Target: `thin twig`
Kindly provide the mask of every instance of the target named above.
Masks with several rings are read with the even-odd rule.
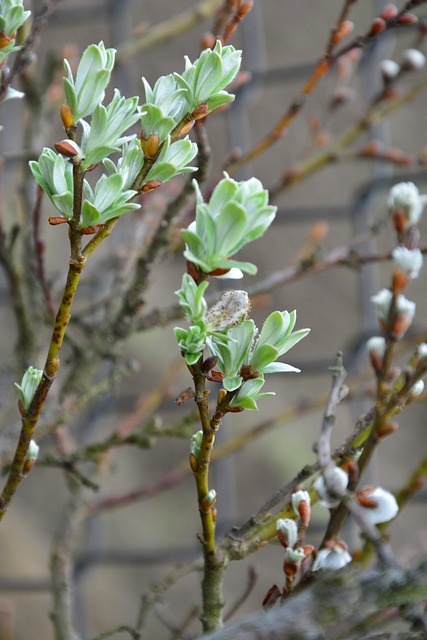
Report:
[[[182,11],[178,14],[164,21],[150,27],[148,31],[138,38],[135,38],[123,44],[119,49],[117,53],[117,60],[121,63],[126,61],[133,56],[140,52],[169,40],[174,37],[185,32],[194,26],[199,22],[213,15],[223,0],[201,0],[186,11]]]
[[[20,74],[32,62],[30,53],[35,46],[42,30],[46,25],[50,17],[54,11],[59,0],[46,0],[45,4],[39,12],[35,15],[31,29],[23,45],[15,58],[14,63],[10,71],[7,75],[2,77],[2,81],[0,89],[0,103],[3,99],[15,76]]]
[[[283,135],[297,115],[299,114],[305,105],[308,97],[312,92],[319,80],[326,74],[337,59],[352,49],[356,48],[361,49],[374,40],[378,36],[372,36],[369,30],[364,36],[360,36],[334,54],[333,52],[334,48],[338,43],[333,44],[334,34],[338,33],[341,25],[342,13],[332,31],[324,54],[318,62],[313,72],[301,91],[293,100],[284,114],[265,138],[237,160],[230,163],[224,169],[232,175],[245,164],[253,160],[278,141]],[[424,4],[427,0],[418,0],[415,5],[413,1],[407,2],[403,10],[398,14],[399,16],[415,6]],[[398,15],[396,17],[386,21],[386,29],[390,29],[397,26]]]

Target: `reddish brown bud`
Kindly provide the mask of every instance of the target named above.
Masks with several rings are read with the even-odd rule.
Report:
[[[191,261],[187,260],[186,262],[187,272],[193,279],[197,284],[199,276],[199,271],[197,266],[193,263]]]
[[[211,370],[209,374],[209,375],[206,376],[208,380],[215,382],[222,382],[224,375],[222,372],[215,370]]]
[[[309,503],[305,500],[301,500],[299,503],[298,507],[298,511],[300,518],[300,527],[307,528],[310,520],[311,514],[311,508]]]
[[[161,186],[162,182],[158,180],[149,180],[144,186],[143,184],[142,190],[144,193],[149,192],[158,188]]]
[[[369,497],[374,489],[374,487],[370,486],[357,491],[356,493],[356,497],[360,505],[367,508],[377,508],[378,504],[377,501]]]
[[[240,374],[244,380],[252,379],[257,378],[260,376],[259,372],[254,371],[252,366],[250,365],[242,365],[241,369],[240,370]]]
[[[349,479],[349,484],[353,483],[354,482],[358,479],[359,475],[359,469],[358,465],[356,461],[352,459],[349,459],[343,467],[344,470],[348,473]]]
[[[398,268],[393,269],[392,284],[392,292],[396,295],[402,292],[405,288],[410,280],[409,275],[403,272]]]
[[[241,407],[229,407],[228,409],[227,407],[227,412],[230,413],[237,413],[242,412],[245,410]]]
[[[68,130],[74,125],[74,117],[71,109],[67,103],[65,103],[61,106],[60,111],[60,116],[65,129]]]
[[[262,604],[263,610],[267,611],[271,609],[281,597],[280,591],[277,585],[273,585],[268,591],[263,600]]]
[[[218,361],[218,356],[209,356],[209,357],[205,359],[202,365],[202,373],[206,374],[210,372],[216,365]]]
[[[103,229],[104,229],[105,225],[104,224],[100,224],[98,225],[90,226],[85,228],[81,230],[82,235],[92,235]]]
[[[408,314],[398,313],[392,324],[390,328],[391,333],[398,338],[402,336],[406,331],[412,323],[413,318],[407,315]]]
[[[52,216],[48,218],[48,220],[49,224],[53,226],[65,223],[68,223],[68,219],[60,216]]]
[[[285,558],[283,565],[283,570],[285,574],[288,579],[289,580],[293,581],[295,577],[299,570],[301,563],[301,561],[295,562],[291,562],[286,559]]]
[[[305,545],[301,548],[303,548],[305,556],[305,559],[307,559],[311,557],[315,549],[315,547],[311,545]]]
[[[398,18],[397,23],[403,25],[403,24],[407,25],[416,24],[418,21],[418,17],[414,14],[408,13],[404,14]]]
[[[407,213],[402,209],[395,209],[392,213],[392,218],[395,229],[398,233],[403,233],[407,229],[408,225],[408,220]]]
[[[371,37],[376,36],[383,32],[386,28],[387,25],[385,21],[382,17],[377,17],[372,21],[369,33],[367,35]]]
[[[396,16],[398,12],[398,7],[394,4],[391,3],[386,5],[383,9],[380,14],[380,17],[384,19],[384,20],[388,20]]]
[[[248,12],[253,8],[253,0],[247,0],[246,2],[241,4],[237,12],[237,17],[241,20],[245,17]]]
[[[81,151],[78,145],[74,141],[66,139],[54,144],[54,146],[57,152],[69,158],[74,159],[80,156],[81,158]]]

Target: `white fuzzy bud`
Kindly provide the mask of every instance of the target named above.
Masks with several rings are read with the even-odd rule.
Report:
[[[396,78],[400,70],[400,66],[393,60],[386,59],[381,62],[380,67],[380,71],[382,75],[385,82],[389,82]]]
[[[398,209],[403,210],[406,214],[409,225],[416,225],[422,214],[425,202],[424,197],[420,196],[418,189],[412,182],[402,182],[393,186],[389,192],[388,201],[388,206],[391,211]]]
[[[370,523],[374,525],[392,520],[397,515],[399,508],[397,502],[393,494],[379,487],[367,487],[357,492],[357,495],[359,502],[363,508],[364,516]],[[366,504],[367,501],[371,502],[372,504]]]
[[[39,447],[35,441],[31,439],[25,458],[25,460],[30,460],[34,462],[37,459],[39,451]]]
[[[300,502],[304,501],[308,503],[309,506],[311,503],[310,494],[306,491],[300,490],[292,494],[292,504],[294,511],[297,515],[299,515],[299,511],[298,509]]]
[[[411,49],[404,50],[402,58],[402,68],[406,71],[413,71],[418,70],[424,67],[426,59],[423,53],[417,49]]]
[[[366,347],[369,354],[377,354],[381,357],[385,354],[386,343],[384,338],[379,336],[374,336],[367,340]]]
[[[210,329],[214,331],[219,331],[227,329],[244,321],[247,317],[250,310],[250,304],[249,297],[246,291],[240,290],[229,290],[222,293],[218,302],[208,309],[206,313],[206,321]]]
[[[278,519],[276,525],[277,532],[282,534],[282,535],[286,540],[289,547],[293,547],[296,543],[298,539],[298,530],[297,525],[295,521],[291,519]]]
[[[329,509],[335,508],[341,501],[345,493],[349,480],[348,475],[344,470],[339,467],[334,467],[334,468],[326,472],[326,476],[322,475],[318,477],[314,484],[314,487],[318,494],[321,505]]]
[[[305,557],[305,553],[303,548],[291,549],[293,548],[288,548],[285,552],[285,561],[286,561],[292,564],[296,564],[302,561]]]
[[[421,251],[417,248],[411,250],[402,246],[394,248],[392,252],[393,259],[396,267],[411,279],[417,278],[422,267],[423,263],[423,257]]]
[[[352,556],[348,553],[346,544],[341,541],[337,541],[333,547],[321,549],[318,553],[315,561],[311,570],[316,571],[320,569],[331,570],[336,570],[340,569],[348,564],[352,561]]]

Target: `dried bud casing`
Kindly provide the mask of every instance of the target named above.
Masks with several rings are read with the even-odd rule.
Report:
[[[198,105],[191,114],[193,119],[196,120],[200,119],[204,117],[208,114],[208,103],[206,102]]]
[[[262,608],[266,611],[272,609],[276,603],[281,597],[281,593],[277,585],[273,585],[268,591],[263,600],[262,604]]]

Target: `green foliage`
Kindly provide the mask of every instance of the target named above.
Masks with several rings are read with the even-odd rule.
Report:
[[[37,389],[42,378],[43,370],[37,369],[33,367],[29,367],[24,374],[20,384],[16,383],[14,384],[18,392],[19,398],[25,410],[28,411],[30,407]]]
[[[84,157],[81,168],[86,169],[90,166],[98,163],[114,152],[120,152],[122,144],[132,138],[133,136],[123,138],[123,133],[133,125],[140,117],[137,97],[126,99],[120,96],[120,92],[116,89],[112,100],[106,108],[101,103],[95,107],[90,125],[82,119],[83,133],[81,146]]]
[[[71,109],[75,122],[86,116],[91,115],[98,104],[102,103],[105,93],[106,88],[109,83],[111,74],[114,64],[116,51],[112,48],[106,49],[102,41],[97,45],[90,45],[83,53],[77,72],[75,81],[68,60],[64,60],[64,65],[66,72],[66,76],[63,81],[67,103]]]
[[[74,190],[72,165],[61,156],[50,149],[44,147],[38,161],[30,161],[29,165],[33,175],[37,182],[43,189],[57,210],[66,218],[71,219],[73,210],[73,198]]]
[[[180,232],[186,244],[184,256],[206,273],[221,269],[237,268],[252,274],[257,273],[255,264],[229,259],[245,245],[261,236],[271,224],[275,216],[276,207],[268,205],[268,192],[264,190],[260,181],[255,178],[246,181],[238,182],[226,176],[216,186],[208,203],[204,202],[197,184],[195,186],[197,197],[196,220],[186,229]]]

